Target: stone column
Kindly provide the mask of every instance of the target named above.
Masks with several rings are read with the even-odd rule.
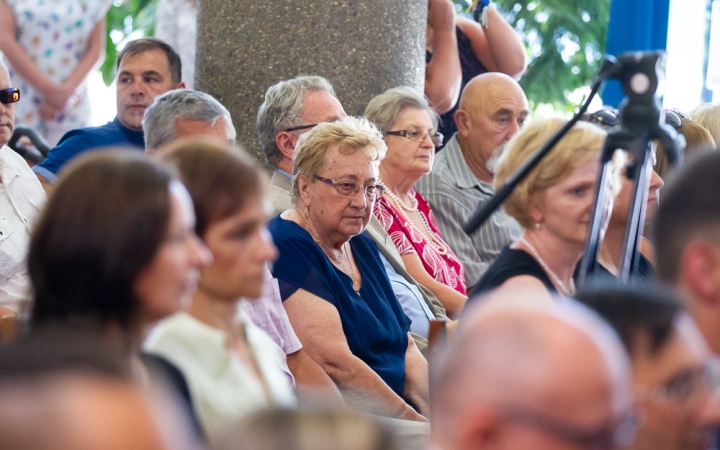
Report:
[[[291,0],[280,1],[259,0],[204,0],[199,3],[195,88],[214,96],[230,110],[238,133],[238,139],[255,157],[260,154],[255,128],[257,109],[263,101],[266,89],[277,82],[302,74],[314,74],[326,77],[334,86],[338,96],[348,114],[360,115],[371,98],[391,87],[410,85],[422,90],[424,82],[425,28],[427,13],[427,0]]]

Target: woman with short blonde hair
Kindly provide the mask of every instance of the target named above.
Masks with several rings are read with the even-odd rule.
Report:
[[[570,130],[515,189],[503,206],[507,214],[515,218],[524,229],[522,238],[505,248],[478,283],[476,292],[513,287],[533,287],[542,289],[551,294],[558,293],[569,296],[575,293],[573,278],[574,269],[582,254],[594,203],[597,178],[599,171],[599,158],[606,134],[602,129],[588,123],[578,122]],[[568,121],[556,118],[535,121],[527,125],[509,143],[499,162],[494,182],[496,190]]]
[[[373,410],[381,415],[422,422],[429,411],[427,363],[408,334],[410,323],[393,291],[374,241],[363,232],[370,218],[374,203],[384,190],[378,179],[378,166],[385,153],[385,145],[378,130],[365,119],[349,117],[337,122],[319,124],[299,139],[293,159],[293,207],[271,221],[269,227],[280,255],[273,267],[273,276],[277,278],[283,303],[294,329],[308,354],[323,368],[350,402],[373,403]]]

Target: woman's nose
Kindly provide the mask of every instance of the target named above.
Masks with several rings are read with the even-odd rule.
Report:
[[[191,261],[192,265],[198,267],[202,267],[211,264],[213,260],[213,256],[212,253],[202,240],[198,236],[193,236],[192,241],[191,257]]]

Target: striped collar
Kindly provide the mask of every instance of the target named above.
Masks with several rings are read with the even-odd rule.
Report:
[[[491,184],[478,179],[474,174],[466,162],[463,155],[456,133],[448,142],[437,159],[442,159],[452,174],[456,187],[463,189],[477,188],[481,191],[490,195],[494,195],[494,190]]]

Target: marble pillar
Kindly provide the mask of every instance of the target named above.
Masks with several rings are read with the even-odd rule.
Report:
[[[199,8],[195,87],[216,97],[230,110],[238,133],[238,141],[263,163],[255,130],[256,115],[267,88],[279,81],[303,74],[314,74],[326,77],[334,86],[338,96],[348,114],[360,115],[371,98],[391,87],[410,85],[422,90],[424,77],[425,39],[425,26],[427,14],[427,0],[293,0],[279,1],[245,0],[201,0]]]

